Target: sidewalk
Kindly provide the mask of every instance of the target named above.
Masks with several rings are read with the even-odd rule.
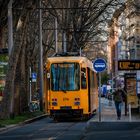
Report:
[[[101,121],[99,121],[99,114],[97,111],[97,115],[95,115],[92,119],[88,121],[86,128],[85,134],[86,140],[90,140],[88,139],[95,140],[134,140],[132,139],[139,140],[140,138],[140,134],[139,136],[140,128],[140,113],[138,114],[136,114],[132,113],[132,117],[130,122],[129,115],[125,116],[125,111],[123,106],[122,111],[122,115],[121,120],[117,120],[115,106],[113,101],[111,102],[108,101],[108,99],[102,98],[101,101],[102,112],[101,113]]]
[[[101,122],[140,122],[140,113],[138,114],[131,113],[131,119],[128,111],[127,116],[125,116],[125,112],[124,105],[122,107],[122,113],[121,120],[117,120],[116,112],[114,103],[113,101],[109,101],[109,100],[105,98],[101,98]],[[99,122],[99,112],[97,112],[97,114],[88,122]]]

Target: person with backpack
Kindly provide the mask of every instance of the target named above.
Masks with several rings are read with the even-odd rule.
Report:
[[[125,98],[125,93],[121,88],[120,86],[114,93],[113,91],[113,98],[115,105],[117,115],[117,119],[120,120],[121,118],[121,111],[123,100],[124,96]]]

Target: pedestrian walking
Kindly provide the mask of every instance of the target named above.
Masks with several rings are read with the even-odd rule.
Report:
[[[125,92],[120,88],[122,87],[117,87],[119,88],[114,91],[116,92],[113,92],[113,98],[115,105],[117,115],[117,119],[120,120],[121,118],[121,110],[123,102],[124,96],[125,98]]]

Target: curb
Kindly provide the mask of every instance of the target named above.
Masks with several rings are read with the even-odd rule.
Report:
[[[2,132],[8,130],[17,126],[19,125],[15,124],[13,125],[8,125],[4,127],[0,128],[0,132]]]
[[[48,114],[45,114],[38,116],[24,121],[24,122],[19,123],[19,125],[22,125],[31,123],[35,121],[39,120],[48,116]]]
[[[20,126],[31,123],[38,120],[42,119],[48,116],[48,114],[44,114],[39,116],[26,120],[23,122],[17,123],[19,124],[8,125],[4,127],[0,128],[0,132],[2,132],[8,130],[12,128],[14,128],[18,126]]]

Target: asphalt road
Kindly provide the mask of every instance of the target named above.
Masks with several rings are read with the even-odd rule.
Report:
[[[48,118],[46,118],[32,123],[21,126],[16,127],[0,133],[0,140],[36,140],[56,140],[54,139],[63,140],[77,140],[82,138],[85,129],[86,123],[87,122],[80,122],[74,121],[76,122],[71,121],[67,122],[55,122],[52,120]]]
[[[91,122],[93,123],[89,124],[87,129],[84,135],[84,138],[81,140],[140,140],[140,122],[99,122],[101,123],[97,122],[93,122],[95,123]]]
[[[123,115],[121,120],[116,120],[116,116],[113,104],[112,106],[108,106],[108,101],[103,99],[102,102],[102,108],[103,106],[102,113],[102,122],[98,122],[98,114],[94,116],[90,120],[86,122],[74,121],[70,121],[56,122],[51,119],[48,117],[45,118],[28,124],[26,124],[19,126],[14,127],[7,130],[3,131],[0,132],[0,140],[140,140],[140,114],[136,114],[138,115],[136,116],[133,115],[133,118],[131,122],[129,122],[128,117]]]
[[[28,124],[22,126],[18,126],[2,132],[0,134],[0,140],[139,140],[140,138],[140,122],[91,122],[83,122],[73,121],[59,122],[55,122],[49,118],[44,118],[44,119]]]

